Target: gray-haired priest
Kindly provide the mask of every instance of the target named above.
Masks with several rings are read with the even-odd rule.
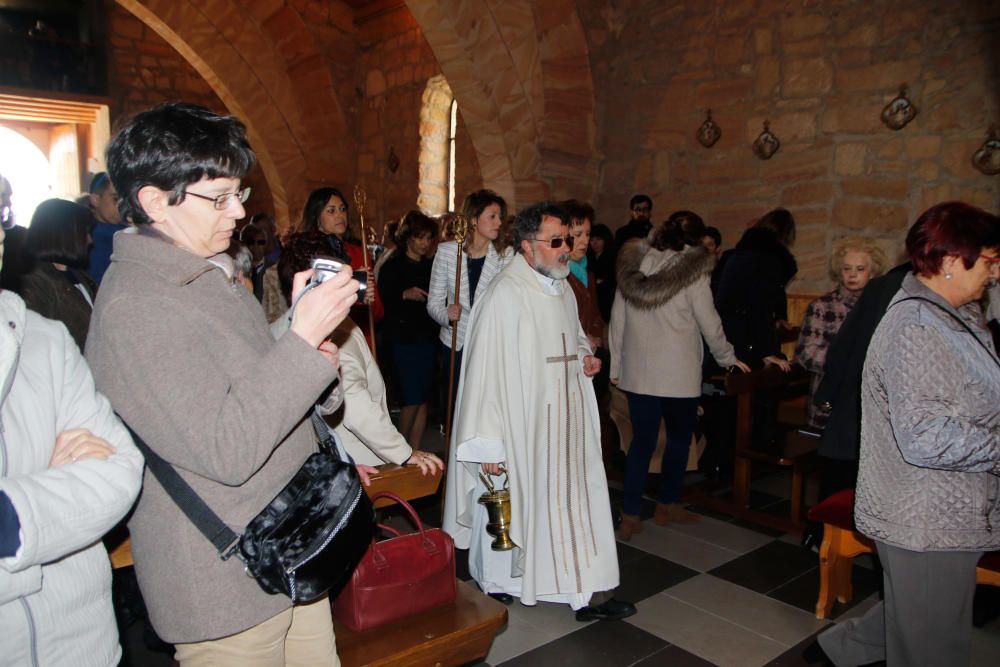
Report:
[[[508,604],[515,595],[527,606],[541,601],[569,604],[580,621],[621,619],[636,613],[634,605],[612,598],[620,579],[607,485],[602,460],[597,405],[591,378],[601,368],[578,321],[575,297],[565,284],[571,244],[566,213],[554,203],[542,202],[520,212],[514,222],[516,257],[494,280],[472,313],[461,374],[445,504],[445,527],[460,548],[469,548],[470,572],[483,591]],[[477,501],[486,488],[479,474],[496,475],[502,463],[509,474],[512,519],[509,534],[516,547],[508,551],[492,551],[492,537],[486,533],[487,512]],[[499,487],[503,477],[491,477]]]

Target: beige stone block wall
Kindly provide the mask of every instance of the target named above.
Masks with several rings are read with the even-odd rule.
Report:
[[[947,199],[961,199],[994,212],[1000,208],[1000,177],[983,176],[969,162],[991,122],[1000,122],[1000,4],[979,0],[945,3],[922,0],[876,0],[871,2],[755,0],[668,3],[655,0],[623,0],[610,9],[607,2],[578,0],[577,7],[587,35],[596,94],[599,147],[603,154],[596,202],[599,220],[615,228],[626,221],[628,197],[639,191],[653,196],[657,221],[679,208],[693,209],[723,231],[725,245],[731,248],[749,222],[776,205],[790,208],[801,226],[794,251],[800,261],[800,274],[791,291],[818,292],[831,287],[824,268],[834,241],[843,235],[859,233],[875,237],[894,259],[899,257],[906,229],[926,207]],[[905,81],[920,114],[900,132],[888,129],[878,116]],[[769,162],[754,158],[749,148],[766,118],[783,145]],[[723,134],[716,146],[705,150],[694,137],[709,107]]]

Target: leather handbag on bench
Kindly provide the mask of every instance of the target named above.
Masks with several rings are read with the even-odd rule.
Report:
[[[373,495],[371,499],[374,504],[381,497],[391,498],[408,512],[418,531],[406,534],[380,523],[378,527],[392,534],[391,538],[380,541],[374,539],[347,584],[333,603],[333,614],[340,623],[355,632],[365,631],[391,621],[454,602],[457,594],[455,567],[454,542],[448,534],[437,528],[425,529],[415,511],[405,500],[390,492],[383,491]]]

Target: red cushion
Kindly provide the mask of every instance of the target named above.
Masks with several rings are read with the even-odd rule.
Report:
[[[853,489],[845,489],[830,496],[808,510],[807,517],[810,521],[833,525],[846,530],[853,530],[853,510],[855,493]]]
[[[985,552],[978,563],[978,567],[993,571],[996,571],[1000,572],[1000,551]]]

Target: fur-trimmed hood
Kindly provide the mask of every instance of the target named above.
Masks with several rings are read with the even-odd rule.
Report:
[[[617,270],[618,289],[629,305],[641,310],[653,310],[667,303],[681,291],[702,277],[711,274],[716,262],[714,255],[701,245],[688,247],[668,258],[666,264],[657,272],[647,276],[639,270],[642,260],[651,249],[645,241],[635,240],[624,245],[618,253]]]

